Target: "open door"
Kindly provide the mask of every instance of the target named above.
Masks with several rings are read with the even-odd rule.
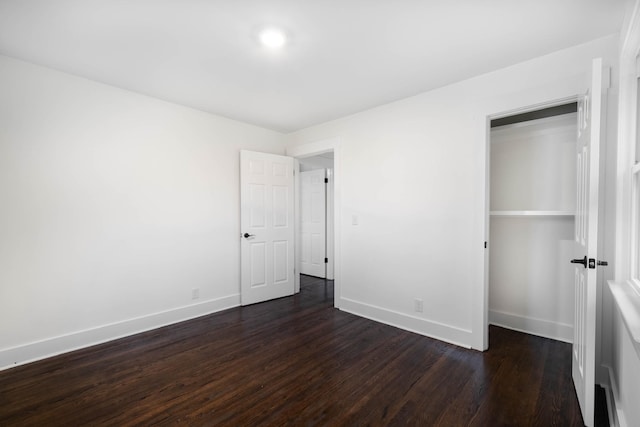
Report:
[[[318,169],[300,173],[301,189],[300,193],[301,199],[300,214],[301,218],[301,247],[300,270],[301,274],[309,275],[322,278],[326,278],[326,169]]]
[[[286,296],[292,295],[294,291],[294,168],[293,158],[289,157],[243,150],[240,154],[241,246],[241,304],[246,305]]]
[[[572,374],[585,426],[592,426],[594,422],[595,368],[596,342],[597,264],[598,210],[598,199],[600,156],[600,143],[603,91],[603,68],[601,59],[595,59],[593,63],[589,91],[578,100],[578,137],[576,154],[577,164],[577,188],[575,230],[574,237],[576,250],[575,257],[571,262],[575,265],[574,271],[575,283],[575,310],[574,335],[572,357]]]

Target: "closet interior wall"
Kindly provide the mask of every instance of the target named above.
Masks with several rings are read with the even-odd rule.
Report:
[[[551,117],[506,125],[492,128],[490,148],[490,226],[489,255],[489,323],[532,334],[569,342],[573,340],[574,307],[573,270],[569,261],[572,257],[575,212],[576,182],[575,149],[577,125],[576,112]]]

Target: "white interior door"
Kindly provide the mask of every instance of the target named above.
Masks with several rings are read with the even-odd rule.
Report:
[[[570,261],[575,264],[575,311],[574,334],[572,357],[572,375],[585,425],[592,426],[594,421],[595,363],[597,283],[596,279],[597,255],[598,214],[599,160],[603,89],[603,71],[601,58],[593,61],[590,90],[578,102],[578,137],[576,154],[577,162],[577,208],[575,226],[576,259]]]
[[[240,154],[241,200],[241,304],[246,305],[294,294],[294,183],[293,158],[289,157],[243,150]]]
[[[302,274],[326,278],[326,265],[325,261],[326,255],[326,169],[319,169],[300,173],[301,188],[300,192],[301,198],[300,210],[301,218],[301,263],[300,270]]]

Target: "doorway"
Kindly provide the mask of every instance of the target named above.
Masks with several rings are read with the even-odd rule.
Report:
[[[305,163],[321,162],[319,166],[332,164],[332,169],[328,171],[327,224],[326,254],[328,259],[327,266],[327,279],[334,279],[334,307],[340,308],[341,283],[340,276],[340,214],[341,210],[340,191],[340,181],[341,147],[340,138],[335,137],[288,148],[286,154],[296,159],[297,168],[296,173],[296,210],[295,217],[297,222],[296,226],[295,275],[295,291],[300,292],[300,265],[302,244],[301,240],[300,201],[300,171],[306,168]]]
[[[300,175],[300,185],[299,189],[300,209],[299,219],[300,221],[301,249],[300,270],[301,274],[333,280],[333,224],[334,220],[333,209],[333,191],[334,179],[333,151],[299,159]]]
[[[488,324],[499,326],[535,335],[571,343],[573,339],[574,309],[574,297],[573,268],[568,262],[574,249],[574,234],[576,207],[576,174],[575,149],[577,130],[577,103],[573,101],[516,114],[509,114],[491,120],[488,147],[488,207],[487,234],[489,238],[487,252]]]

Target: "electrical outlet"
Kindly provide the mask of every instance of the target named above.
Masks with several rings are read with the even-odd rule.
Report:
[[[199,290],[198,288],[194,288],[193,290],[192,288],[192,299],[195,300],[199,299]]]
[[[414,302],[414,311],[417,312],[423,312],[423,300],[421,299],[415,299]]]

